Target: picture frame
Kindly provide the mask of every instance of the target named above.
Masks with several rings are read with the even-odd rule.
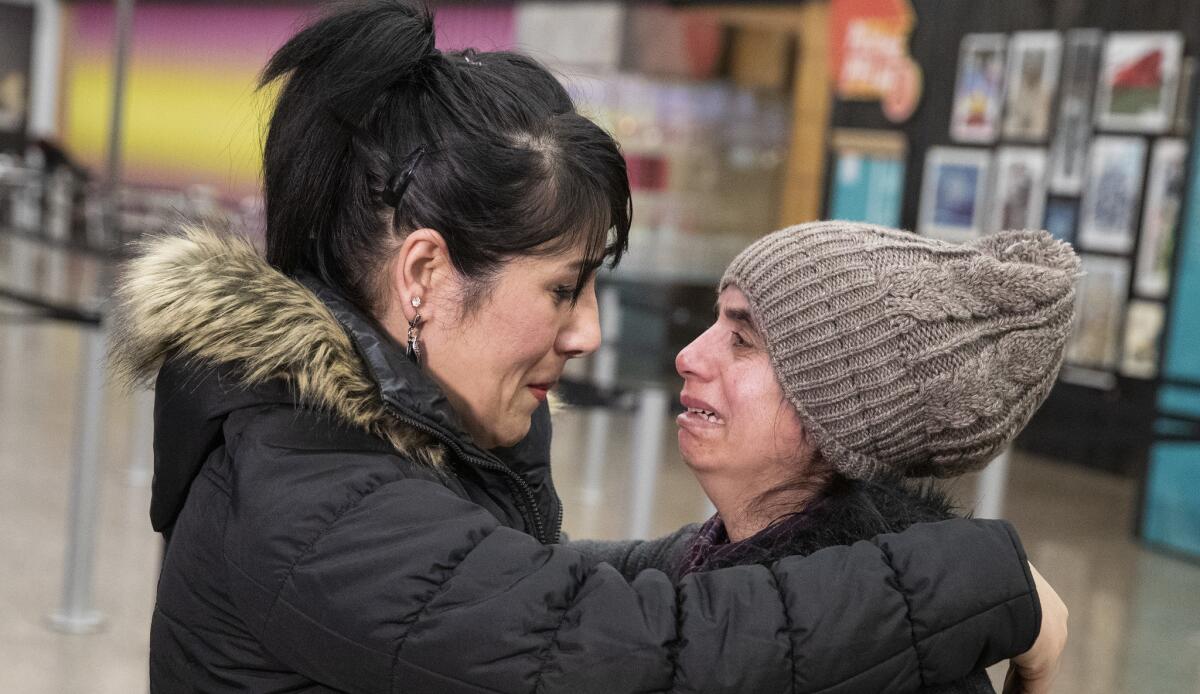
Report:
[[[1162,299],[1168,295],[1174,250],[1182,209],[1189,148],[1187,142],[1180,138],[1163,138],[1154,142],[1147,181],[1135,271],[1134,290],[1138,296]]]
[[[1002,133],[1006,139],[1028,142],[1043,142],[1049,135],[1052,108],[1057,93],[1063,45],[1061,35],[1055,31],[1028,31],[1014,33],[1008,43],[1007,56],[1006,91]]]
[[[963,242],[981,236],[986,213],[986,194],[990,181],[991,153],[985,149],[953,147],[932,147],[927,151],[918,218],[918,234],[953,242]]]
[[[1004,93],[1005,55],[1007,43],[1007,35],[997,33],[982,34],[969,34],[963,37],[960,47],[957,78],[951,118],[950,135],[955,141],[967,143],[992,143],[999,136]]]
[[[984,226],[987,232],[1016,229],[1039,229],[1043,225],[1046,197],[1047,156],[1044,149],[1032,147],[1018,147],[1011,146],[998,148],[992,163],[992,196],[988,208],[988,223]]]
[[[1088,144],[1092,131],[1092,110],[1104,32],[1093,29],[1078,29],[1066,32],[1063,62],[1063,73],[1059,90],[1060,94],[1049,158],[1048,191],[1053,194],[1078,196],[1082,191],[1086,167]]]
[[[1076,289],[1076,313],[1066,351],[1066,361],[1073,365],[1111,371],[1117,367],[1120,334],[1128,296],[1130,264],[1126,258],[1080,254],[1082,274]]]
[[[1182,35],[1176,32],[1115,32],[1109,34],[1105,42],[1095,108],[1097,127],[1103,130],[1157,134],[1166,132],[1174,125],[1175,107],[1180,75],[1183,44]]]
[[[1184,56],[1181,62],[1179,84],[1177,91],[1175,113],[1171,133],[1176,136],[1185,137],[1192,131],[1192,103],[1195,93],[1197,77],[1197,58],[1190,56]]]
[[[1133,251],[1137,219],[1141,198],[1142,182],[1146,153],[1146,142],[1143,138],[1128,136],[1100,136],[1093,139],[1088,158],[1088,173],[1082,201],[1077,238],[1080,247],[1085,250],[1125,254]]]
[[[1047,198],[1043,226],[1054,238],[1071,244],[1075,243],[1079,207],[1078,200],[1069,198]]]
[[[1143,379],[1153,379],[1157,377],[1162,333],[1165,322],[1165,308],[1162,303],[1132,298],[1128,303],[1120,368],[1121,374],[1129,377]]]

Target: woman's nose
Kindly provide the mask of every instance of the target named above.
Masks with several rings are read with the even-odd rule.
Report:
[[[559,350],[570,358],[582,357],[595,352],[599,347],[601,340],[601,331],[596,297],[593,289],[589,288],[582,293],[572,313],[570,322],[559,335],[560,341]]]
[[[700,346],[703,334],[695,339],[681,350],[677,355],[675,361],[675,368],[680,376],[686,378],[690,376],[697,376]]]

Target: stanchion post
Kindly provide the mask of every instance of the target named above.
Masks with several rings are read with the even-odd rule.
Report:
[[[102,418],[104,394],[104,372],[106,337],[103,324],[83,330],[80,397],[76,407],[72,473],[68,512],[67,538],[64,559],[63,586],[60,607],[49,616],[50,625],[56,630],[69,633],[93,633],[103,626],[104,616],[92,606],[93,576],[103,431]]]
[[[131,396],[131,458],[127,474],[128,485],[135,487],[145,487],[151,483],[153,472],[154,391],[147,389],[138,389]]]
[[[84,332],[82,354],[81,393],[78,401],[71,487],[69,502],[62,605],[48,618],[53,629],[72,633],[86,633],[98,630],[103,625],[103,616],[92,607],[93,570],[103,427],[105,353],[107,341],[103,315],[100,324]],[[110,240],[118,238],[118,195],[120,183],[124,96],[135,0],[115,0],[116,28],[106,181],[102,230]],[[108,280],[102,277],[99,283],[103,292],[108,289]]]
[[[661,457],[664,422],[669,412],[669,397],[666,389],[656,384],[641,389],[635,423],[632,450],[632,505],[630,517],[630,538],[648,538],[652,532],[653,510],[655,506],[657,479]]]

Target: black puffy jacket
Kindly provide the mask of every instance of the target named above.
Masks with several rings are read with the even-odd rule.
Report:
[[[1022,549],[1010,527],[999,522],[949,521],[764,566],[743,566],[692,576],[676,584],[660,571],[644,571],[630,583],[614,568],[557,543],[561,516],[548,465],[549,415],[540,409],[527,440],[512,450],[488,452],[471,445],[439,390],[372,321],[316,282],[291,280],[274,271],[245,243],[195,231],[155,242],[129,267],[118,292],[116,364],[130,375],[157,376],[153,525],[169,538],[151,630],[150,681],[154,692],[791,692],[901,692],[929,682],[946,681],[1029,648],[1039,627],[1040,611]]]
[[[941,489],[931,484],[915,485],[899,478],[886,478],[869,481],[850,480],[838,477],[817,501],[809,502],[801,512],[780,519],[774,527],[738,543],[736,551],[706,562],[701,570],[711,570],[751,563],[768,566],[786,556],[806,556],[831,546],[846,545],[885,533],[902,531],[915,524],[937,522],[955,517],[953,504]],[[985,670],[980,669],[962,680],[921,689],[923,694],[995,694]]]

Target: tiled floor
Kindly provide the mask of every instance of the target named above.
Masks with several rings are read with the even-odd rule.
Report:
[[[132,441],[135,418],[130,399],[111,388],[108,393],[94,598],[107,620],[104,631],[90,635],[64,635],[47,629],[45,619],[59,601],[80,338],[77,330],[54,324],[13,322],[10,305],[0,307],[0,542],[0,691],[32,694],[146,692],[145,659],[159,543],[147,524],[148,491],[143,475],[129,473],[142,459]],[[1200,566],[1146,551],[1129,538],[1136,491],[1133,483],[1018,454],[1013,461],[1005,515],[1016,523],[1036,563],[1072,608],[1071,640],[1056,691],[1090,693],[1200,692]],[[566,410],[558,416],[555,451],[558,481],[567,510],[564,527],[574,536],[619,537],[629,530],[633,473],[628,462],[632,423],[626,415],[612,417],[606,462],[589,476],[586,451],[589,423],[587,412]],[[663,460],[657,475],[652,529],[665,531],[706,515],[708,506],[674,449],[674,425],[664,423]],[[974,494],[974,481],[959,481],[955,492],[968,503]]]

